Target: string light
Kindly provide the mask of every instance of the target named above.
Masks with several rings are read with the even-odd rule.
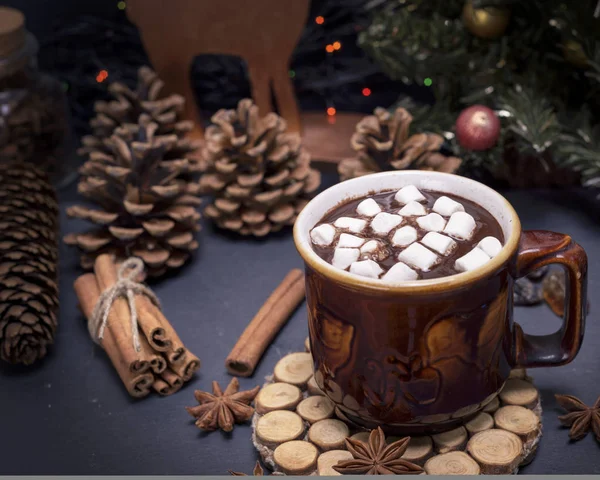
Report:
[[[319,26],[320,25],[324,24],[325,20],[323,16],[317,16],[315,19],[315,24],[316,22]]]
[[[290,78],[294,78],[296,75],[295,71],[292,69],[290,69],[288,73]]]
[[[336,109],[333,107],[328,107],[326,111],[327,115],[331,117],[336,115]]]
[[[126,6],[126,2],[122,0],[117,3],[117,8],[120,10],[125,10]]]
[[[424,79],[424,85],[428,87],[432,85],[432,79],[428,77]]]
[[[97,74],[96,79],[97,83],[101,83],[105,81],[108,77],[108,73],[107,70],[102,70]]]
[[[366,97],[370,96],[371,94],[372,93],[370,88],[366,87],[362,89],[362,95]]]
[[[326,47],[327,54],[328,53],[333,53],[334,51],[334,46],[332,44],[328,44]]]
[[[341,42],[337,41],[335,41],[332,45],[334,50],[340,50],[342,45],[341,46]]]

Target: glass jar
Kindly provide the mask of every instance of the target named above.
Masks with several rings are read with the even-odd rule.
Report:
[[[76,165],[70,148],[71,142],[68,105],[61,83],[56,79],[39,71],[37,65],[38,44],[34,36],[25,29],[25,18],[21,12],[13,8],[0,7],[0,162],[28,162],[46,171],[55,185],[59,188],[67,184],[76,177]]]

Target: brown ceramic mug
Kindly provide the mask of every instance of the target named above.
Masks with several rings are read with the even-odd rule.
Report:
[[[436,172],[404,171],[368,175],[340,183],[322,192],[304,207],[295,224],[294,235],[296,246],[305,263],[309,332],[317,383],[338,406],[338,412],[354,423],[369,428],[381,426],[388,432],[398,434],[431,433],[447,430],[469,420],[499,393],[512,368],[565,365],[576,356],[583,339],[587,284],[587,257],[585,251],[567,235],[546,231],[522,231],[518,216],[507,200],[490,188],[464,177]],[[502,229],[505,241],[502,251],[486,264],[472,271],[430,280],[419,280],[389,287],[376,279],[356,276],[333,267],[318,256],[311,247],[309,232],[325,214],[344,201],[371,193],[398,189],[411,183],[421,189],[454,194],[479,204],[495,217]],[[562,264],[568,274],[564,324],[554,334],[542,336],[527,335],[513,319],[513,280],[551,263]]]

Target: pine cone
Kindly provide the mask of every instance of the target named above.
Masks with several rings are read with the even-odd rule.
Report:
[[[298,214],[307,202],[309,195],[320,186],[320,172],[310,168],[310,155],[301,146],[300,138],[297,134],[285,133],[287,123],[275,113],[270,113],[263,117],[259,117],[258,107],[248,98],[240,101],[236,110],[220,110],[212,118],[213,125],[207,128],[205,136],[208,167],[200,182],[203,191],[214,195],[214,203],[206,207],[205,214],[214,220],[219,227],[248,235],[262,236],[293,224]]]
[[[28,366],[46,355],[48,346],[52,344],[57,325],[58,301],[57,267],[58,255],[58,207],[55,193],[46,175],[30,165],[16,164],[0,166],[0,359],[13,364],[22,363]]]
[[[184,138],[187,133],[193,129],[193,121],[181,120],[185,101],[183,96],[176,94],[160,97],[164,83],[153,70],[146,66],[138,69],[138,83],[134,91],[121,82],[114,82],[109,85],[108,90],[114,99],[110,101],[99,101],[95,103],[94,108],[96,115],[90,122],[93,134],[82,137],[82,147],[78,153],[82,155],[87,155],[98,148],[102,148],[103,141],[111,136],[117,127],[127,124],[136,124],[141,114],[148,115],[157,126],[156,135],[174,135],[178,137],[177,144],[169,151],[173,158],[185,157],[195,164],[196,170],[201,170],[204,166],[201,155],[193,155],[200,149],[200,142]]]
[[[82,206],[73,206],[67,209],[68,216],[92,221],[98,228],[87,233],[66,235],[65,242],[77,246],[83,251],[81,262],[83,268],[91,269],[96,256],[105,253],[110,253],[122,258],[137,256],[143,259],[149,276],[160,276],[168,270],[181,267],[190,257],[190,253],[198,247],[193,233],[200,229],[198,222],[200,218],[197,208],[201,203],[194,167],[186,158],[172,159],[172,151],[177,148],[178,137],[174,135],[157,135],[158,126],[148,115],[142,114],[137,124],[126,124],[117,128],[112,136],[103,141],[102,146],[90,152],[89,159],[80,170],[82,176],[78,188],[79,193],[98,205],[101,209],[92,209]]]
[[[377,107],[372,115],[364,117],[356,126],[356,130],[351,139],[351,146],[357,153],[356,157],[342,160],[338,166],[338,172],[342,180],[382,171],[393,170],[412,169],[431,170],[450,173],[455,172],[462,162],[458,157],[446,156],[439,152],[444,140],[440,135],[432,133],[422,133],[409,136],[409,128],[413,118],[405,108],[397,108],[393,115],[383,108]]]

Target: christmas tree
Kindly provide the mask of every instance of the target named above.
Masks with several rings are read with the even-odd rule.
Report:
[[[600,187],[600,18],[600,2],[596,0],[579,0],[575,2],[552,0],[385,0],[380,2],[371,24],[359,37],[359,44],[382,68],[390,77],[405,84],[419,85],[430,91],[431,103],[424,105],[410,105],[404,99],[398,103],[408,108],[415,118],[411,128],[417,131],[429,131],[444,135],[453,154],[463,158],[463,174],[507,180],[514,185],[561,185],[581,182],[585,185]]]

